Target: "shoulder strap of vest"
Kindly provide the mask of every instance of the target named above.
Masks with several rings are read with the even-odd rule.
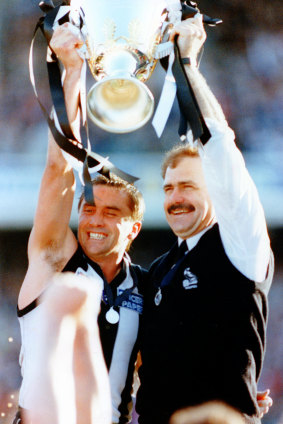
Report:
[[[79,243],[77,249],[73,255],[69,260],[62,271],[63,272],[68,272],[66,271],[74,272],[76,271],[78,267],[80,267],[84,269],[86,271],[88,267],[88,264],[86,259],[82,251],[82,249]]]
[[[140,265],[132,264],[131,263],[130,268],[131,275],[136,284],[138,288],[139,292],[143,293],[143,288],[145,284],[145,281],[147,277],[148,272],[144,267],[143,269]]]

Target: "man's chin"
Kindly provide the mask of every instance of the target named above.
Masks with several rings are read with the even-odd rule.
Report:
[[[183,238],[188,238],[191,234],[192,233],[192,229],[190,229],[186,228],[186,229],[178,227],[171,227],[172,230],[176,236],[185,239]]]
[[[180,237],[182,237],[183,234],[188,234],[186,233],[190,231],[190,226],[187,225],[189,224],[179,217],[173,217],[173,220],[171,216],[166,218],[170,227],[174,234]]]
[[[97,245],[97,242],[96,245],[92,244],[93,245],[88,245],[85,250],[87,255],[87,256],[92,257],[98,257],[106,255],[107,251],[108,251],[107,247],[105,247],[101,244],[102,245]]]

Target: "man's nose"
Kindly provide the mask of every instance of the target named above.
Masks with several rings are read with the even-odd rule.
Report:
[[[101,227],[104,226],[104,218],[102,213],[96,212],[92,214],[90,221],[92,225]]]
[[[177,187],[173,189],[170,196],[170,202],[173,203],[182,203],[184,200],[184,196],[182,190],[181,190]]]

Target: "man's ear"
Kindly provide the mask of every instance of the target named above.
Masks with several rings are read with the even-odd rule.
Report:
[[[142,226],[142,222],[138,221],[134,223],[133,223],[132,227],[132,231],[131,232],[128,236],[128,237],[130,240],[134,240],[136,238],[140,231]]]

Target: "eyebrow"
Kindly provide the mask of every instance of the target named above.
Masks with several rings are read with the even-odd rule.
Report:
[[[163,187],[163,189],[167,188],[172,186],[174,184],[164,184]]]
[[[175,185],[180,186],[189,184],[195,186],[196,186],[196,183],[192,180],[185,180],[183,181],[178,181],[176,184],[172,183],[168,183],[163,185],[163,189],[174,186]]]
[[[107,211],[108,210],[121,211],[121,209],[117,207],[113,206],[106,206]]]
[[[121,209],[115,206],[109,205],[110,206],[105,206],[105,209],[110,210],[117,211],[121,211]],[[85,207],[96,207],[96,206],[95,202],[93,205],[89,203],[85,202],[83,205],[83,209]]]

